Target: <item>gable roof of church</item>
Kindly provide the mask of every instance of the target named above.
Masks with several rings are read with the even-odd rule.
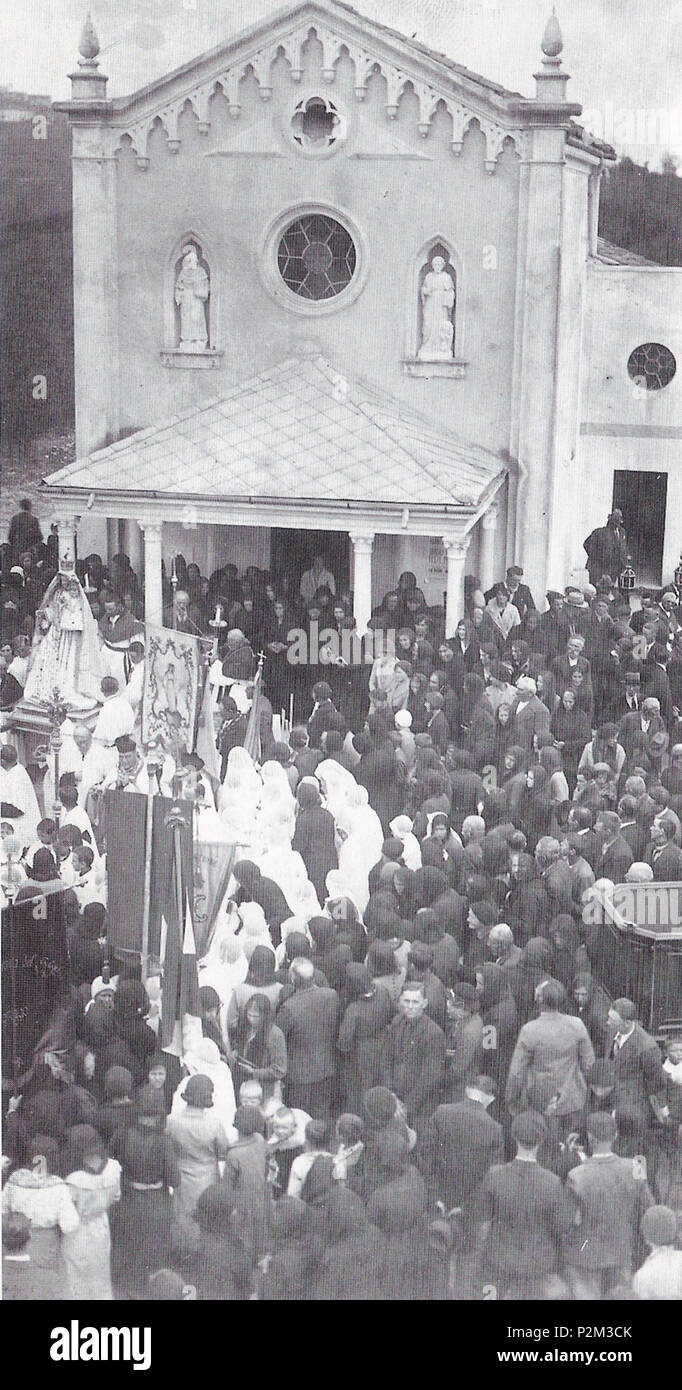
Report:
[[[451,88],[453,78],[461,79],[467,87],[481,88],[481,96],[502,98],[523,102],[528,98],[476,73],[442,53],[386,25],[369,18],[342,0],[300,0],[224,41],[210,50],[198,55],[131,94],[113,99],[111,106],[115,116],[128,110],[132,106],[162,93],[184,75],[196,81],[198,69],[217,67],[222,61],[258,40],[266,41],[279,28],[284,32],[294,29],[307,13],[313,28],[316,19],[340,33],[344,28],[357,39],[371,42],[373,38],[385,48],[389,46],[393,53],[435,70],[434,75],[449,79],[447,85]]]
[[[506,471],[503,461],[491,451],[441,432],[391,397],[358,381],[344,379],[323,357],[292,357],[210,400],[70,464],[43,481],[47,488],[175,497],[333,502],[339,501],[440,507],[475,507]]]

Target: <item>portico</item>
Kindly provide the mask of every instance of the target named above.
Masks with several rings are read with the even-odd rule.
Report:
[[[321,358],[294,358],[205,405],[133,435],[64,468],[43,484],[54,500],[62,547],[73,548],[76,522],[80,527],[79,555],[86,555],[89,518],[105,518],[111,546],[126,549],[134,566],[144,570],[146,622],[160,623],[163,611],[162,566],[180,548],[202,547],[197,557],[204,572],[235,557],[222,543],[221,530],[228,527],[231,546],[242,527],[250,548],[261,535],[262,563],[269,564],[269,533],[276,528],[345,533],[350,537],[353,610],[359,633],[366,631],[378,587],[391,588],[397,577],[392,568],[415,568],[404,557],[428,555],[430,545],[442,542],[446,571],[437,588],[446,594],[447,633],[451,636],[464,609],[464,572],[470,536],[480,519],[499,506],[506,475],[504,463],[489,451],[438,433],[425,421],[360,383],[347,381],[339,393],[338,374]],[[488,568],[504,569],[505,553],[494,554],[492,540],[497,533],[484,525],[482,551]]]

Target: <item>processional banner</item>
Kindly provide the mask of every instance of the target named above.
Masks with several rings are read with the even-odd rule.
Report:
[[[146,625],[145,675],[143,696],[142,733],[143,744],[158,737],[179,736],[188,752],[193,750],[199,683],[200,659],[199,643],[196,637],[161,627]]]

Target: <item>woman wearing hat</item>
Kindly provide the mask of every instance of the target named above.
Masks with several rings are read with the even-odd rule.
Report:
[[[176,1195],[178,1214],[187,1217],[191,1216],[201,1193],[220,1178],[219,1161],[227,1156],[230,1140],[221,1120],[214,1108],[214,1083],[205,1075],[198,1073],[189,1077],[182,1091],[183,1113],[171,1113],[166,1123],[166,1132],[172,1143],[181,1178],[180,1188]]]

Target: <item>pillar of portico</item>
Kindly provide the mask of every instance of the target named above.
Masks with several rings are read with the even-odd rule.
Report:
[[[144,573],[145,595],[145,623],[161,625],[163,621],[162,556],[162,523],[144,521],[140,523],[144,536]]]
[[[446,550],[447,560],[446,609],[446,638],[455,636],[458,621],[465,615],[464,588],[464,578],[466,557],[469,543],[469,537],[455,538],[444,536],[443,541]]]
[[[58,546],[60,563],[66,559],[73,565],[76,560],[76,525],[73,517],[56,517],[58,529]]]
[[[123,550],[128,556],[133,570],[141,578],[143,574],[144,564],[144,539],[140,526],[136,521],[126,520],[123,524]]]
[[[480,587],[484,592],[491,587],[496,580],[502,578],[504,573],[503,557],[497,554],[499,541],[497,528],[499,512],[499,502],[493,502],[481,519],[482,530],[480,556]]]
[[[353,611],[358,634],[362,637],[366,633],[372,609],[372,556],[374,533],[349,533],[353,548]]]

